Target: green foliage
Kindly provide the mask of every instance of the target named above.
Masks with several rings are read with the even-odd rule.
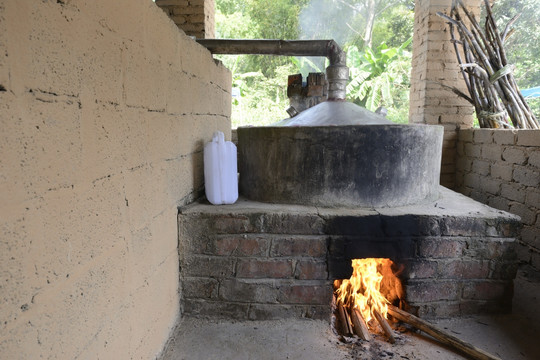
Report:
[[[299,72],[294,63],[295,59],[291,57],[281,57],[246,55],[236,56],[224,56],[217,56],[233,74],[233,87],[238,89],[240,96],[233,99],[232,114],[232,123],[233,127],[245,125],[264,125],[279,121],[288,116],[285,110],[289,105],[286,93],[287,75]],[[216,5],[216,30],[218,38],[273,39],[295,39],[299,37],[298,27],[299,12],[308,0],[276,0],[272,1],[246,0],[217,0]]]
[[[276,0],[272,1],[254,0],[216,0],[216,28],[218,38],[227,38],[334,39],[355,56],[355,50],[358,57],[350,63],[354,81],[366,76],[367,84],[362,87],[363,99],[370,90],[373,95],[363,101],[372,110],[382,103],[389,109],[389,118],[395,121],[408,122],[408,75],[410,71],[410,56],[400,45],[411,36],[413,19],[412,6],[413,0],[372,0],[375,5],[372,10],[376,20],[374,28],[373,42],[377,50],[363,50],[368,0]],[[233,100],[232,113],[233,126],[270,124],[287,117],[285,110],[288,106],[286,94],[287,75],[301,72],[306,76],[310,72],[323,72],[326,66],[324,58],[255,56],[218,56],[233,73],[233,87],[237,88],[240,95]],[[363,103],[357,95],[354,102]],[[354,89],[360,94],[357,82]],[[377,72],[369,77],[367,72]],[[388,46],[382,45],[385,40]],[[370,55],[363,56],[371,51]]]
[[[413,36],[414,12],[406,6],[395,6],[388,9],[385,16],[380,16],[374,25],[373,36],[373,40],[374,48],[385,42],[390,47],[398,47],[400,46]],[[407,50],[412,51],[412,43],[411,41],[407,47]]]
[[[299,28],[298,21],[301,8],[309,0],[275,0],[271,1],[249,0],[217,0],[216,28],[217,38],[256,39],[297,39],[299,35]],[[279,56],[268,56],[248,55],[242,57],[236,66],[238,72],[248,72],[259,71],[269,78],[276,76],[275,70],[279,67],[290,63],[292,58]]]
[[[287,117],[286,109],[289,105],[288,99],[286,95],[286,87],[288,75],[293,73],[298,69],[291,63],[276,68],[274,77],[267,78],[262,72],[241,73],[233,75],[233,87],[239,88],[240,96],[233,100],[232,113],[232,127],[235,128],[239,126],[252,125],[260,126],[274,123]]]
[[[497,21],[498,28],[502,32],[509,21],[516,15],[521,14],[512,27],[515,31],[506,41],[505,46],[509,63],[516,65],[515,76],[520,89],[525,89],[540,86],[540,0],[496,0],[493,7],[494,16]],[[540,99],[528,99],[528,103],[536,117],[540,119]]]
[[[343,47],[355,45],[360,49],[372,40],[374,49],[384,42],[391,46],[398,46],[408,39],[412,35],[414,0],[311,0],[309,4],[302,9],[300,16],[301,37],[307,39],[313,39],[332,38]],[[374,19],[372,39],[368,33],[371,31],[369,20],[372,16]]]
[[[294,57],[291,61],[300,71],[305,79],[308,75],[313,72],[324,72],[329,63],[326,58],[314,57]]]
[[[250,17],[240,11],[228,13],[217,11],[216,14],[216,26],[217,38],[251,38],[255,36],[255,32],[253,31],[254,25]]]
[[[494,15],[497,20],[498,29],[502,32],[507,23],[516,15],[521,15],[513,25],[515,32],[510,36],[506,42],[506,46],[509,62],[519,64],[517,77],[524,87],[531,87],[540,85],[540,0],[496,0],[493,9]]]
[[[298,16],[303,5],[307,4],[307,0],[277,0],[269,1],[247,0],[249,16],[256,21],[256,32],[261,38],[272,39],[293,39],[298,38],[299,34],[298,20]]]
[[[361,51],[355,46],[349,46],[347,53],[347,57],[351,75],[351,80],[347,88],[348,99],[359,105],[364,107],[371,111],[375,111],[380,105],[388,109],[388,118],[395,122],[408,123],[408,90],[410,86],[409,78],[411,58],[411,53],[405,49],[410,45],[412,38],[410,38],[398,47],[389,47],[384,43],[374,50],[366,46]]]
[[[351,68],[351,81],[348,87],[349,99],[372,110],[382,105],[388,109],[388,117],[393,121],[408,122],[408,106],[411,41],[414,13],[414,0],[216,0],[216,23],[217,37],[223,38],[334,39],[348,51],[348,61]],[[325,58],[297,58],[262,56],[219,56],[225,65],[233,72],[233,86],[239,89],[241,95],[234,100],[232,117],[234,126],[253,124],[269,124],[285,118],[288,105],[286,94],[287,75],[300,72],[305,76],[310,72],[324,72]],[[516,78],[521,89],[540,86],[540,0],[495,0],[494,11],[502,29],[515,14],[522,13],[521,17],[513,26],[516,30],[506,43],[509,62],[516,65]],[[370,15],[374,18],[371,48],[364,48],[368,31]],[[536,115],[540,117],[540,99],[528,101]]]
[[[354,1],[316,0],[312,0],[301,10],[299,21],[302,39],[332,39],[342,46],[349,42],[352,37],[356,36],[356,30],[351,26],[358,12],[355,7]]]

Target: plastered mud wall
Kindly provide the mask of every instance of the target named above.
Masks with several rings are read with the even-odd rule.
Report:
[[[208,51],[183,34],[151,0],[0,0],[0,359],[152,359],[160,352],[180,312],[177,207],[188,203],[200,190],[203,183],[202,148],[216,130],[223,130],[230,137],[230,72],[214,61]]]

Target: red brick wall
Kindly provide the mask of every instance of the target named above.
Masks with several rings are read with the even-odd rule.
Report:
[[[402,215],[384,215],[372,211],[316,209],[312,207],[278,206],[257,204],[255,210],[244,203],[223,208],[199,203],[180,210],[179,223],[182,292],[184,314],[239,319],[270,319],[296,317],[329,319],[333,280],[351,277],[351,258],[388,257],[404,267],[400,277],[404,283],[408,301],[423,317],[442,317],[487,311],[508,310],[511,303],[512,283],[517,268],[513,244],[518,224],[515,218],[489,209],[487,214],[473,216],[465,211],[453,212],[449,215],[409,215],[407,208]],[[464,206],[474,201],[456,194]],[[439,202],[439,212],[447,207]]]

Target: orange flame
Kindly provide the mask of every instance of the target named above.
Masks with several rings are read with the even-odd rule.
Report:
[[[400,281],[391,269],[393,263],[390,259],[378,258],[370,258],[368,259],[356,259],[352,260],[353,273],[350,279],[341,280],[337,280],[333,283],[336,290],[336,299],[347,307],[356,308],[361,312],[362,316],[367,324],[373,318],[372,314],[373,310],[376,310],[387,319],[387,305],[397,299],[402,298],[403,292]]]

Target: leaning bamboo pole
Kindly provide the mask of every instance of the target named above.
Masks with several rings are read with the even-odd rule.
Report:
[[[411,314],[391,305],[388,308],[388,312],[391,316],[416,328],[428,334],[443,343],[466,354],[473,359],[478,360],[501,360],[499,357],[495,356],[464,341]]]
[[[466,84],[468,95],[453,87],[443,86],[450,89],[459,96],[465,99],[474,106],[481,127],[500,128],[540,129],[540,125],[520,91],[513,74],[515,66],[508,63],[504,43],[512,32],[511,25],[516,21],[517,17],[512,18],[501,34],[496,25],[489,0],[484,0],[486,11],[486,18],[483,30],[475,16],[467,9],[462,0],[453,0],[450,15],[436,13],[447,21],[449,25],[451,38],[463,78]],[[456,36],[456,32],[459,36],[459,41]]]

